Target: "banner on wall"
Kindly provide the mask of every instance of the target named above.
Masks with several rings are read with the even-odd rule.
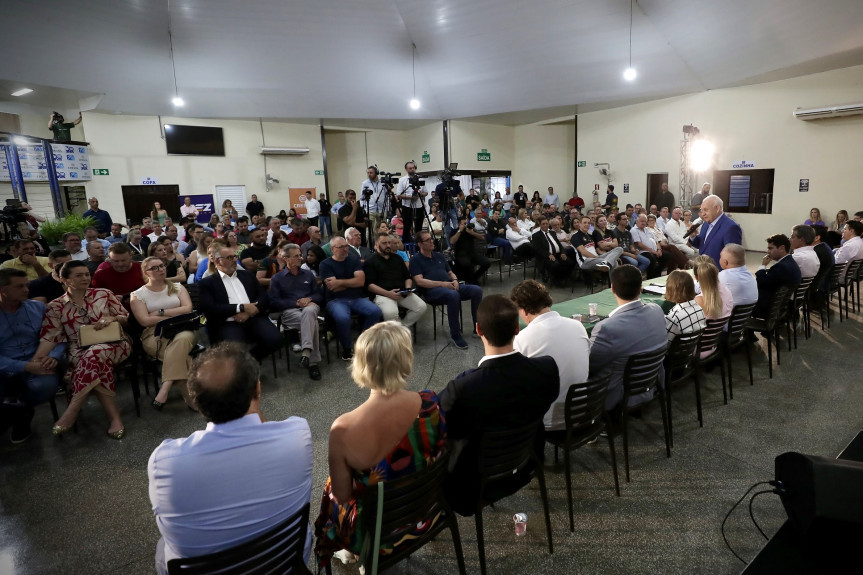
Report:
[[[203,225],[208,225],[211,217],[214,212],[213,198],[213,194],[201,194],[197,195],[190,195],[191,201],[198,211],[196,219],[197,222]],[[183,201],[186,196],[182,196],[181,203]]]
[[[59,181],[88,181],[92,179],[92,171],[90,166],[88,146],[70,143],[55,143],[50,144],[57,175]],[[25,182],[48,182],[48,177],[47,163],[45,158],[43,145],[39,143],[16,145],[23,178]],[[5,153],[0,153],[0,181],[11,181]]]
[[[305,216],[306,212],[304,200],[304,197],[307,191],[311,192],[313,198],[317,198],[316,188],[312,187],[313,188],[289,188],[289,195],[290,207],[294,209],[298,216]]]

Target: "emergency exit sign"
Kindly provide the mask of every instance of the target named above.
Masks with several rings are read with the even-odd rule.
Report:
[[[481,152],[477,153],[477,161],[483,161],[490,162],[491,160],[491,154],[486,150],[488,149],[482,149]]]
[[[423,152],[421,159],[422,163],[430,163],[430,155],[427,150]]]
[[[315,170],[315,175],[324,175],[324,171],[322,170]]]
[[[586,161],[578,161],[577,163],[577,167],[586,167]]]
[[[92,173],[94,174],[92,175],[105,175],[105,176],[109,175],[109,170],[107,169],[93,169]]]

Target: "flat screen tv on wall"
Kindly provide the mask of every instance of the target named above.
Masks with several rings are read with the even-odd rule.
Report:
[[[169,155],[225,156],[225,152],[222,128],[215,127],[193,126],[170,124],[164,124],[166,148]]]

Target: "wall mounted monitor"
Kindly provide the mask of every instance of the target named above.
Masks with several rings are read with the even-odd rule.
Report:
[[[223,133],[222,128],[216,127],[194,126],[171,124],[164,124],[164,130],[168,156],[169,155],[225,156]]]

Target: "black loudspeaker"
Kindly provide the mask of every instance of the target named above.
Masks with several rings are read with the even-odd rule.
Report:
[[[780,497],[789,519],[800,535],[806,535],[815,520],[828,520],[859,524],[863,525],[863,463],[854,461],[807,455],[794,452],[788,452],[775,457],[775,478],[780,483]]]

